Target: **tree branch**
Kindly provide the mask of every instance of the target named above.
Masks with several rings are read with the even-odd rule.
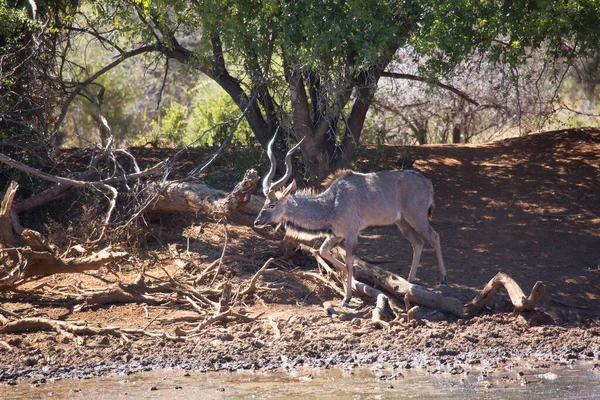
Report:
[[[476,106],[480,106],[480,103],[468,96],[465,92],[450,85],[445,84],[438,80],[419,76],[410,74],[406,74],[391,72],[383,72],[381,76],[384,77],[396,79],[401,79],[417,81],[432,84],[444,89],[448,90],[453,93],[464,99],[471,104]]]
[[[79,187],[89,187],[106,188],[106,185],[112,184],[132,179],[137,179],[143,177],[161,173],[163,169],[164,165],[162,162],[146,170],[137,173],[133,173],[125,176],[109,178],[109,179],[94,181],[86,181],[78,180],[51,175],[26,165],[5,155],[0,153],[0,161],[17,169],[36,176],[48,181],[70,186]]]
[[[88,85],[104,74],[117,66],[127,59],[146,53],[159,50],[158,46],[152,45],[147,45],[127,52],[121,53],[119,57],[114,61],[101,69],[89,77],[84,81],[78,84],[76,88],[72,91],[62,107],[61,112],[54,126],[53,134],[57,133],[65,117],[71,103],[80,92]]]

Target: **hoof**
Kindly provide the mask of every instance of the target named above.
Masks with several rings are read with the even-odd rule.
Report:
[[[440,288],[444,288],[447,287],[447,281],[445,276],[440,282]]]
[[[341,307],[344,308],[348,308],[350,300],[351,299],[344,298],[341,304]]]

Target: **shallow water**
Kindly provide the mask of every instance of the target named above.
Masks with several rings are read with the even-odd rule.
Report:
[[[206,373],[174,369],[148,372],[124,376],[95,377],[88,379],[67,379],[41,384],[21,383],[15,386],[0,386],[0,399],[83,399],[112,399],[121,398],[130,399],[263,399],[397,399],[401,398],[436,399],[591,399],[600,398],[600,373],[594,372],[592,363],[578,363],[573,366],[548,369],[514,369],[490,373],[472,369],[460,374],[428,374],[423,370],[359,369],[347,370],[335,369],[317,370],[301,369],[290,372],[214,372]]]

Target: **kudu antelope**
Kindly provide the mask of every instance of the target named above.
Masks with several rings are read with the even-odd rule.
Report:
[[[352,295],[353,265],[359,232],[365,228],[375,226],[384,226],[395,224],[412,245],[413,251],[413,258],[408,280],[412,282],[415,278],[425,239],[434,247],[441,275],[441,285],[446,283],[446,274],[438,235],[431,227],[428,220],[432,216],[433,202],[433,187],[431,181],[415,171],[391,170],[366,174],[345,170],[339,171],[326,180],[327,189],[316,195],[311,190],[297,191],[295,179],[289,186],[284,187],[292,172],[291,157],[300,144],[293,147],[285,156],[286,172],[282,178],[274,183],[271,182],[275,172],[276,164],[272,149],[275,137],[269,143],[267,154],[271,163],[271,167],[263,182],[263,191],[266,197],[265,203],[254,223],[258,227],[286,223],[286,235],[307,239],[325,237],[318,254],[338,268],[347,272],[346,295],[341,305],[347,307]],[[331,256],[331,248],[345,240],[345,264]]]

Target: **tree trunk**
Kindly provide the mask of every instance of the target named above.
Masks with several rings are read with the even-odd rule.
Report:
[[[457,144],[461,143],[461,130],[458,126],[454,126],[452,134],[452,143]]]

